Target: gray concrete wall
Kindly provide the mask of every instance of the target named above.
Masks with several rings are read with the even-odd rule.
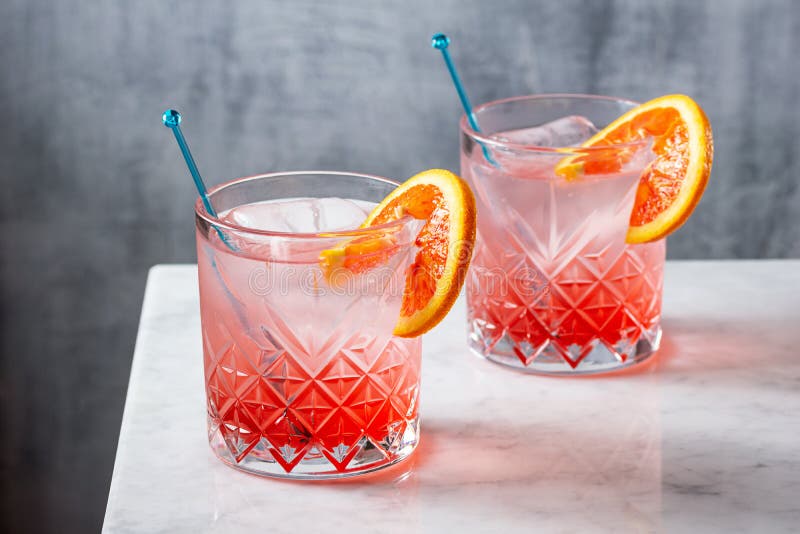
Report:
[[[452,52],[474,102],[533,92],[582,92],[611,94],[641,100],[676,91],[690,94],[704,106],[715,129],[716,157],[711,184],[694,217],[669,243],[671,258],[771,258],[800,256],[800,193],[798,183],[800,8],[793,0],[545,1],[327,2],[256,0],[221,2],[5,0],[0,5],[0,243],[2,358],[1,521],[16,530],[97,529],[102,518],[147,267],[155,263],[195,261],[192,210],[195,192],[169,132],[160,123],[160,112],[172,105],[185,113],[184,130],[209,183],[260,171],[315,168],[362,171],[401,179],[433,165],[456,169],[458,103],[439,56],[428,46],[431,33],[443,30],[453,38]]]

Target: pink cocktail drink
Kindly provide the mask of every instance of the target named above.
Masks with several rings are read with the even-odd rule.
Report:
[[[406,271],[414,257],[416,221],[406,220],[369,230],[355,230],[378,201],[396,186],[379,178],[331,173],[270,175],[235,181],[214,190],[211,195],[220,218],[211,217],[197,204],[197,241],[209,436],[211,447],[222,460],[238,468],[259,474],[298,478],[328,478],[367,472],[396,462],[410,455],[417,442],[420,359],[420,340],[392,336],[400,311]],[[398,249],[386,262],[375,262],[376,267],[334,279],[320,267],[320,253],[350,240],[385,239],[389,234]]]
[[[469,343],[472,349],[490,360],[530,372],[568,374],[606,371],[620,368],[645,359],[658,348],[661,333],[660,322],[665,240],[639,245],[626,244],[629,221],[642,169],[653,159],[648,143],[587,150],[605,151],[601,158],[618,157],[626,162],[620,170],[606,174],[567,176],[556,167],[571,153],[586,154],[586,149],[564,149],[565,143],[578,144],[634,104],[600,97],[541,96],[519,98],[480,106],[476,111],[486,136],[474,132],[462,121],[461,173],[473,186],[478,206],[478,238],[467,288]]]

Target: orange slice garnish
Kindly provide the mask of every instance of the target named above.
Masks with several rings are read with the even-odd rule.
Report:
[[[415,175],[391,192],[370,214],[360,227],[364,228],[387,223],[409,216],[425,221],[414,242],[419,251],[407,273],[400,315],[394,334],[401,337],[416,337],[428,331],[444,318],[454,303],[463,285],[473,250],[476,228],[475,200],[470,188],[461,178],[446,170],[432,169]],[[325,251],[319,256],[322,269],[331,282],[330,272],[362,272],[386,261],[398,248],[391,236],[385,238],[367,238],[363,241],[355,240]]]
[[[600,147],[631,143],[650,138],[655,158],[643,171],[637,191],[626,241],[630,243],[642,243],[658,240],[675,231],[689,218],[706,188],[713,160],[713,142],[711,126],[705,114],[696,102],[684,95],[667,95],[652,100],[628,111],[584,143],[582,147]],[[556,166],[555,172],[572,180],[580,175],[603,174],[617,172],[635,152],[634,150],[610,150],[567,157]]]
[[[476,225],[476,213],[474,197],[469,187],[461,178],[446,170],[432,169],[413,176],[388,195],[369,215],[363,226],[387,223],[405,214],[426,221],[416,238],[417,255],[407,275],[400,318],[394,331],[395,335],[403,337],[416,337],[431,329],[445,317],[455,301],[463,285],[470,262],[475,239]]]

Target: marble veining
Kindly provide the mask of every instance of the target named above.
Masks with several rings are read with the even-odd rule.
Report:
[[[236,472],[215,459],[207,446],[195,266],[155,266],[148,282],[104,526],[107,533],[164,532],[407,532],[793,532],[800,523],[800,282],[800,261],[733,261],[724,262],[668,262],[664,304],[664,344],[658,356],[636,369],[614,376],[563,379],[522,375],[472,356],[466,347],[463,302],[423,341],[422,440],[413,458],[395,468],[361,479],[313,484],[267,480]]]

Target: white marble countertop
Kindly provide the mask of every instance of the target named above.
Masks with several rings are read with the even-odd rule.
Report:
[[[519,374],[474,357],[466,348],[463,301],[423,343],[422,438],[416,454],[406,463],[368,478],[326,483],[288,482],[257,478],[233,470],[214,458],[207,444],[195,266],[156,266],[149,276],[103,531],[108,533],[247,532],[291,533],[422,532],[797,532],[800,527],[800,261],[668,262],[664,304],[664,342],[659,355],[628,373],[609,377],[547,378]]]

